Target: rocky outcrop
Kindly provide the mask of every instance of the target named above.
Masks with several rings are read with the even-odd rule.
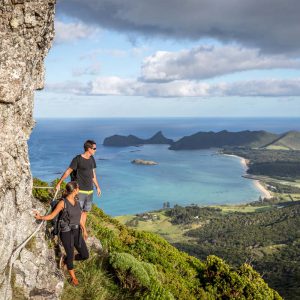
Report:
[[[132,164],[143,165],[158,165],[158,163],[154,161],[151,161],[139,159],[135,159],[131,161]]]
[[[27,141],[34,125],[33,116],[33,110],[34,90],[43,88],[44,72],[44,59],[50,47],[54,34],[53,20],[54,16],[55,0],[0,0],[0,130],[0,299],[3,299],[7,283],[7,266],[13,250],[29,236],[37,226],[31,214],[33,206],[33,200],[31,195],[32,183],[28,153]],[[24,288],[25,296],[33,295],[35,290],[40,287],[38,283],[40,274],[38,270],[43,264],[43,258],[45,263],[44,267],[49,265],[47,254],[43,255],[32,255],[30,251],[25,249],[20,254],[13,271],[15,284]],[[43,291],[44,299],[50,299],[54,297],[53,291],[60,280],[55,279],[50,289],[48,283]],[[39,248],[45,243],[41,235],[38,239]],[[11,299],[12,295],[11,289],[9,287],[7,299]],[[36,281],[35,289],[31,283],[32,279]],[[28,274],[33,278],[28,280]]]
[[[172,145],[174,140],[166,138],[161,131],[159,131],[150,138],[148,139],[142,139],[137,137],[133,135],[124,136],[120,135],[114,135],[110,137],[105,138],[103,144],[105,146],[118,147],[122,147],[135,146],[149,144],[165,144]]]

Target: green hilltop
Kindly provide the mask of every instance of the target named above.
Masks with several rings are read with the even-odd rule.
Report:
[[[278,135],[264,131],[251,131],[247,130],[238,132],[230,132],[225,130],[218,132],[199,132],[190,136],[186,136],[180,139],[172,144],[169,149],[174,150],[189,150],[200,149],[217,148],[221,148],[227,146],[242,146],[247,147],[258,148],[263,146],[273,141],[278,138]]]
[[[281,136],[277,139],[271,143],[265,146],[264,148],[272,150],[300,150],[300,132],[296,131],[289,131]]]

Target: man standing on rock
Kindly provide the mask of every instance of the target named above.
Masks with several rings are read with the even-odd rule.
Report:
[[[79,189],[78,200],[80,203],[81,208],[83,212],[82,215],[83,223],[86,224],[87,213],[91,210],[93,198],[93,183],[97,189],[97,195],[100,196],[101,194],[101,190],[98,183],[95,170],[97,165],[93,156],[96,150],[96,143],[92,140],[87,140],[84,144],[84,153],[73,158],[69,167],[64,173],[59,181],[56,186],[56,189],[60,189],[61,183],[71,174],[71,181],[77,181],[79,185]]]

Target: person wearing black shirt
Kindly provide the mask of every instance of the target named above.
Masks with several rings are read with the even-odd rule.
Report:
[[[59,181],[56,186],[56,189],[60,189],[61,184],[70,174],[72,181],[77,181],[79,185],[79,192],[78,196],[80,205],[83,212],[82,218],[84,225],[86,221],[87,213],[91,210],[93,198],[93,183],[97,189],[97,195],[100,196],[101,194],[101,190],[97,180],[95,171],[96,167],[96,163],[93,156],[96,150],[96,143],[92,140],[87,140],[84,144],[84,153],[73,158],[68,169],[64,173]]]

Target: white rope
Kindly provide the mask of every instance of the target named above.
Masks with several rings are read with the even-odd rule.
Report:
[[[34,232],[22,243],[14,250],[10,258],[9,265],[9,271],[8,280],[6,284],[5,295],[4,300],[7,300],[7,295],[8,285],[10,285],[11,280],[12,268],[14,263],[18,257],[20,252],[26,245],[37,233],[40,229],[44,223],[46,221],[42,221],[38,226]],[[54,201],[56,198],[59,191],[58,189],[57,189],[53,199],[52,201]],[[51,205],[47,213],[48,214],[51,210]]]
[[[33,189],[54,189],[54,187],[51,187],[45,186],[46,187],[42,186],[33,186]]]

